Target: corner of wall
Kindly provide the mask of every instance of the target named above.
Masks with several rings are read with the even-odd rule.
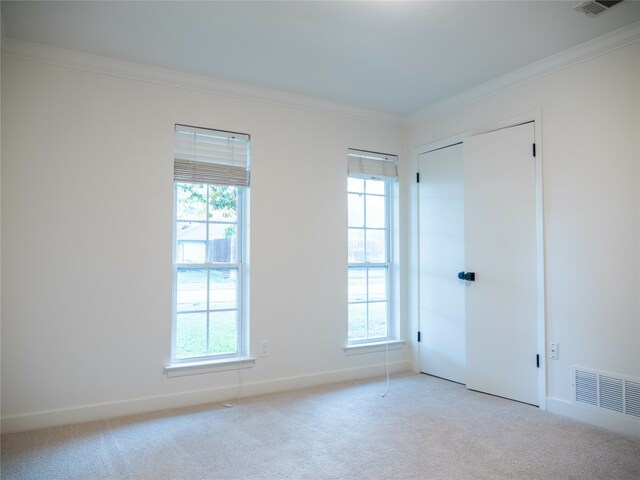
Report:
[[[640,437],[640,419],[637,420],[625,418],[613,413],[604,412],[588,406],[584,406],[561,399],[551,397],[547,397],[547,412],[570,418],[575,420],[619,433]]]

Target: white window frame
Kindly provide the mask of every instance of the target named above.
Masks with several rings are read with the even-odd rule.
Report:
[[[366,230],[380,230],[384,228],[367,228],[366,217],[366,199],[368,195],[375,196],[384,196],[380,194],[367,194],[366,182],[373,180],[384,181],[385,214],[385,262],[380,263],[362,262],[348,262],[348,269],[366,269],[367,275],[366,283],[367,289],[367,301],[348,301],[348,306],[354,304],[366,304],[367,337],[363,338],[350,340],[348,336],[350,318],[347,314],[347,346],[354,346],[371,344],[394,341],[396,337],[395,318],[393,257],[394,250],[392,228],[394,219],[393,214],[393,194],[394,182],[388,179],[363,179],[355,176],[351,178],[358,178],[365,181],[364,193],[347,190],[347,194],[359,194],[364,196],[363,221],[363,247],[366,254]],[[369,269],[386,269],[387,334],[383,337],[372,337],[368,336],[369,308],[369,303],[384,303],[383,299],[370,301],[368,297],[369,281],[368,277]],[[347,230],[360,228],[347,226]]]
[[[236,222],[208,221],[209,190],[207,187],[207,220],[200,221],[188,220],[194,223],[205,223],[207,227],[207,240],[209,224],[235,224],[237,229],[237,263],[216,262],[194,263],[176,263],[177,234],[177,221],[186,221],[177,219],[177,183],[190,183],[192,182],[174,182],[173,249],[173,291],[172,314],[171,357],[171,365],[196,363],[243,358],[248,356],[247,343],[247,324],[245,292],[246,285],[245,262],[246,241],[245,232],[246,204],[245,197],[247,196],[246,187],[237,187],[236,214]],[[182,312],[177,311],[177,286],[178,269],[207,269],[207,308],[209,304],[209,271],[217,269],[237,270],[236,308],[206,310],[183,312],[187,313],[207,313],[207,352],[209,339],[209,326],[208,313],[219,311],[237,311],[236,322],[237,337],[236,342],[237,348],[235,352],[181,358],[177,358],[177,315]]]
[[[174,124],[174,187],[173,210],[172,282],[171,363],[164,369],[168,377],[227,370],[233,364],[237,369],[250,367],[255,359],[249,357],[248,246],[248,221],[250,170],[250,135],[236,132],[198,127],[182,124]],[[179,358],[177,354],[178,344],[178,316],[182,313],[197,313],[206,315],[206,353],[201,355]],[[204,309],[178,312],[178,269],[206,271],[206,305]],[[204,263],[196,263],[178,262],[178,221],[205,226],[205,250]],[[210,343],[211,314],[236,311],[236,348],[235,352],[209,353]],[[204,219],[194,220],[188,218],[178,219],[178,184],[202,185],[206,187],[206,213]],[[210,302],[212,274],[216,270],[236,271],[236,302],[233,308],[216,308]],[[216,225],[235,226],[235,257],[232,262],[210,262],[210,228]],[[210,187],[236,187],[236,217],[234,221],[210,218]]]

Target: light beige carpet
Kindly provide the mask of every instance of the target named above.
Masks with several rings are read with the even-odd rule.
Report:
[[[439,479],[577,479],[640,480],[640,439],[616,434],[540,411],[534,407],[466,390],[463,386],[424,375],[409,374],[392,378],[390,392],[382,399],[386,384],[382,380],[348,383],[239,400],[230,408],[212,405],[7,435],[2,437],[2,479]]]

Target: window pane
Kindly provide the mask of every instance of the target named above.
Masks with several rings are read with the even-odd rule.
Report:
[[[385,209],[385,197],[366,195],[366,226],[370,228],[386,228]]]
[[[385,181],[375,180],[366,180],[366,193],[371,194],[378,194],[385,195]]]
[[[369,338],[374,338],[387,337],[387,302],[379,302],[374,303],[369,303],[369,330],[368,334]]]
[[[368,300],[387,300],[387,270],[384,268],[370,268],[368,271]]]
[[[360,304],[350,304],[348,307],[348,340],[365,339],[367,334],[366,319],[366,303]]]
[[[360,194],[348,194],[348,227],[364,227],[364,195]]]
[[[237,263],[237,236],[236,238],[237,225],[233,224],[209,224],[208,262],[226,262]]]
[[[237,302],[237,270],[227,269],[212,269],[210,272],[210,280],[209,285],[210,291],[209,295],[210,309],[215,309],[236,308]]]
[[[350,228],[348,232],[348,263],[359,263],[364,262],[364,235],[362,229],[352,229]]]
[[[389,216],[389,193],[388,182],[384,180],[365,180],[348,178],[348,263],[353,268],[348,268],[348,342],[376,341],[389,338],[389,268],[380,266],[364,266],[368,264],[387,264],[389,260],[388,230]]]
[[[206,220],[206,188],[204,184],[176,183],[176,195],[177,199],[176,210],[177,220]]]
[[[209,185],[209,220],[235,222],[237,219],[237,188],[230,186],[219,186]]]
[[[368,229],[366,235],[367,235],[366,256],[366,261],[373,263],[382,263],[386,262],[386,247],[385,243],[386,233],[384,230],[372,230]]]
[[[209,316],[210,325],[209,326],[209,354],[214,354],[235,353],[237,350],[237,311],[227,311],[223,312],[211,312]]]
[[[177,241],[176,250],[176,263],[205,263],[206,241],[206,223],[180,222],[176,222],[176,237]]]
[[[348,302],[361,301],[366,301],[367,297],[366,269],[348,268]]]
[[[203,269],[178,269],[177,280],[176,312],[200,310],[207,310],[207,271]]]
[[[364,193],[364,180],[362,179],[348,177],[348,191],[351,192]]]
[[[206,355],[206,333],[207,313],[190,313],[186,314],[176,314],[176,356],[179,358],[185,358]]]

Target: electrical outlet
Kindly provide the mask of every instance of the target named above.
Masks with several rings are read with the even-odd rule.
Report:
[[[559,344],[557,343],[550,343],[549,348],[549,358],[557,360],[559,357]]]
[[[264,340],[260,342],[259,347],[259,357],[269,357],[270,345],[268,340]]]

